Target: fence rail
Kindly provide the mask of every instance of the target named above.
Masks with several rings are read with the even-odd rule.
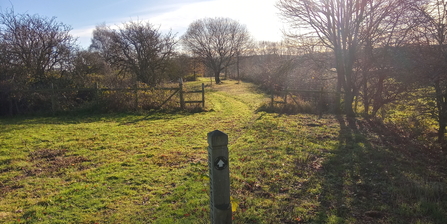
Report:
[[[301,103],[297,101],[310,102],[314,104],[317,111],[320,115],[325,111],[329,110],[330,111],[337,111],[340,105],[340,99],[342,98],[343,92],[327,91],[322,88],[319,90],[310,90],[290,89],[279,91],[272,92],[270,105],[272,108],[277,104],[281,104],[286,105],[290,103],[294,103],[294,104],[298,105]]]
[[[17,104],[14,106],[13,100],[18,101],[14,97],[14,95],[21,94],[28,94],[28,99],[31,99],[33,95],[38,94],[44,95],[42,97],[47,99],[49,103],[51,100],[51,111],[54,113],[60,110],[57,105],[64,101],[64,97],[66,101],[67,96],[61,97],[61,93],[74,93],[71,95],[78,95],[82,93],[86,93],[91,94],[90,100],[97,100],[102,97],[107,93],[114,92],[126,92],[121,95],[130,102],[133,102],[134,109],[138,109],[144,100],[144,93],[156,91],[165,91],[159,94],[164,99],[159,99],[155,109],[160,109],[170,101],[171,101],[175,95],[178,95],[178,104],[181,109],[185,109],[186,104],[201,104],[202,107],[205,107],[205,85],[202,83],[200,90],[194,90],[188,91],[181,81],[177,87],[159,87],[153,88],[136,86],[128,88],[100,88],[96,84],[94,88],[63,88],[61,89],[55,88],[52,84],[50,89],[38,89],[16,90],[0,90],[1,93],[8,98],[10,110],[11,116],[15,106],[17,107],[16,111],[19,113]],[[195,98],[192,100],[185,98],[187,94],[196,94],[201,92],[201,100]]]

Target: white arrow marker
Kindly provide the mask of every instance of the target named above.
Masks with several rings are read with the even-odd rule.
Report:
[[[224,167],[225,164],[226,163],[221,160],[219,160],[219,162],[217,164],[219,167],[220,168]]]

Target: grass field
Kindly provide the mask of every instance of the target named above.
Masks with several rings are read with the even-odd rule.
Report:
[[[258,108],[269,99],[250,84],[226,81],[221,85],[208,86],[206,96],[206,111],[197,113],[183,112],[168,114],[154,112],[149,114],[121,114],[0,118],[0,223],[209,223],[209,185],[207,161],[207,133],[219,129],[229,135],[231,193],[237,208],[233,215],[233,223],[447,223],[447,158],[445,153],[425,148],[412,139],[405,139],[394,130],[375,121],[345,118],[341,116],[326,115],[321,118],[308,114],[291,115],[257,112]]]

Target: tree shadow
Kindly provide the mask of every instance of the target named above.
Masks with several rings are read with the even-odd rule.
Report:
[[[5,117],[0,118],[0,134],[4,134],[13,131],[26,128],[30,125],[44,125],[48,124],[57,125],[61,125],[103,122],[115,122],[119,125],[132,125],[144,121],[167,120],[179,119],[196,114],[193,112],[188,112],[178,111],[170,112],[150,111],[145,114],[139,113],[119,113],[97,114],[65,114],[54,116],[27,116]]]
[[[398,131],[377,121],[341,117],[336,117],[340,125],[339,143],[325,160],[322,165],[322,170],[311,177],[310,183],[321,183],[321,189],[318,200],[320,204],[317,213],[316,223],[414,223],[418,222],[429,223],[447,223],[447,202],[446,183],[447,169],[442,160],[446,156],[439,152],[430,151],[421,147],[416,141],[402,137]]]

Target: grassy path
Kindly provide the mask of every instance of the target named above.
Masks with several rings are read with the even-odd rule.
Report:
[[[245,124],[252,119],[255,106],[263,101],[263,96],[249,92],[250,84],[236,84],[230,81],[223,85],[215,86],[207,93],[207,104],[210,112],[187,114],[152,114],[148,116],[127,115],[81,116],[75,117],[2,119],[0,139],[0,168],[2,172],[1,181],[0,220],[5,222],[72,223],[121,223],[140,222],[171,223],[176,220],[204,220],[198,223],[207,223],[208,215],[208,180],[203,177],[207,174],[206,151],[206,133],[218,129],[227,132],[232,140],[239,136]]]
[[[293,115],[270,114],[256,111],[267,99],[250,84],[226,81],[221,85],[212,85],[206,93],[207,112],[170,114],[154,113],[147,116],[134,114],[88,115],[29,118],[0,118],[0,223],[209,223],[209,195],[206,133],[218,129],[229,135],[231,193],[238,207],[233,214],[236,223],[447,223],[447,182],[446,153],[421,148],[416,141],[397,135],[398,131],[375,122],[360,119],[348,120],[335,116]],[[187,87],[199,83],[185,83]]]

